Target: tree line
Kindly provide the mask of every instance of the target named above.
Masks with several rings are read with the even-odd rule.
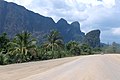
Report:
[[[6,33],[1,34],[0,37],[0,65],[3,65],[17,63],[21,63],[25,62],[34,61],[44,60],[60,58],[74,56],[84,55],[89,54],[94,54],[92,53],[100,51],[100,48],[94,48],[94,49],[89,46],[88,44],[84,44],[74,41],[69,41],[68,43],[64,43],[64,41],[62,37],[58,31],[57,30],[53,30],[43,38],[45,38],[45,40],[42,44],[38,45],[37,40],[34,38],[33,38],[32,34],[26,31],[24,31],[20,33],[15,35],[13,39],[10,39],[7,35]]]

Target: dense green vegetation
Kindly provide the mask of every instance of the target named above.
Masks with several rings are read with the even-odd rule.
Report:
[[[33,37],[29,32],[22,32],[16,35],[13,39],[9,39],[6,33],[1,34],[0,37],[0,64],[2,65],[15,63],[19,63],[31,61],[44,60],[60,58],[65,57],[71,56],[75,56],[87,54],[92,54],[93,50],[88,44],[81,44],[75,41],[69,41],[68,43],[64,43],[64,40],[60,34],[57,30],[53,30],[43,38],[45,38],[45,41],[41,44],[38,45],[37,40],[34,38]]]

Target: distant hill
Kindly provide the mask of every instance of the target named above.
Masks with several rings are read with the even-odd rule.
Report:
[[[55,28],[55,23],[52,18],[48,17],[45,17],[39,14],[33,12],[26,9],[22,6],[20,6],[14,3],[9,3],[4,1],[0,1],[0,33],[6,32],[10,37],[12,37],[17,33],[23,31],[23,30],[26,31],[26,30],[32,32],[30,33],[34,33],[33,35],[37,36],[40,39],[42,39],[43,35],[49,32],[50,30]]]
[[[56,24],[52,18],[43,16],[37,13],[31,12],[33,11],[28,10],[24,7],[11,2],[8,2],[0,0],[0,33],[6,32],[9,36],[10,37],[12,38],[15,34],[20,32],[23,31],[28,31],[32,33],[34,37],[35,36],[38,40],[40,42],[42,42],[44,40],[43,37],[45,35],[51,31],[49,30],[56,29],[60,32],[63,37],[64,41],[67,42],[71,40],[77,41],[79,42],[83,42],[83,39],[86,38],[84,33],[80,30],[80,26],[79,22],[76,21],[70,24],[64,19],[62,17]]]
[[[85,35],[84,40],[83,38],[83,43],[87,43],[89,45],[94,48],[96,47],[100,47],[101,46],[100,41],[100,30],[95,30],[91,31]]]
[[[73,40],[81,42],[82,40],[85,35],[85,33],[81,32],[80,27],[80,26],[79,22],[73,22],[72,24],[68,24],[67,21],[62,18],[56,23],[57,30],[61,32],[62,35],[65,40],[65,42],[67,42],[71,40]]]

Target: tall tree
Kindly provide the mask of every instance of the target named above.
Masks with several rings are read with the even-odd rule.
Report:
[[[48,51],[52,51],[54,57],[54,51],[61,49],[65,46],[63,46],[63,41],[61,36],[59,32],[57,30],[53,30],[49,33],[51,34],[46,35],[47,42],[44,44],[44,46]]]
[[[81,47],[82,51],[87,53],[92,54],[92,51],[91,47],[87,44],[82,44]]]
[[[7,45],[9,42],[10,41],[9,38],[8,38],[6,33],[2,33],[4,34],[0,35],[0,52],[5,53],[7,53],[8,47],[8,45]]]
[[[67,50],[71,51],[69,52],[72,53],[74,55],[80,55],[81,51],[79,44],[80,43],[78,43],[74,41],[72,41],[68,42],[68,44],[66,46]]]
[[[12,43],[11,41],[12,46],[14,47],[11,49],[12,53],[16,53],[14,54],[18,53],[17,56],[19,54],[22,59],[26,57],[28,54],[29,52],[30,54],[31,50],[35,50],[36,46],[36,41],[33,37],[32,39],[32,35],[28,32],[23,32],[21,33],[16,35],[13,41]]]

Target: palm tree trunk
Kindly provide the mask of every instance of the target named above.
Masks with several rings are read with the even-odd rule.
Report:
[[[52,55],[53,53],[52,57],[54,60],[55,55],[54,54],[54,45],[52,43]]]

